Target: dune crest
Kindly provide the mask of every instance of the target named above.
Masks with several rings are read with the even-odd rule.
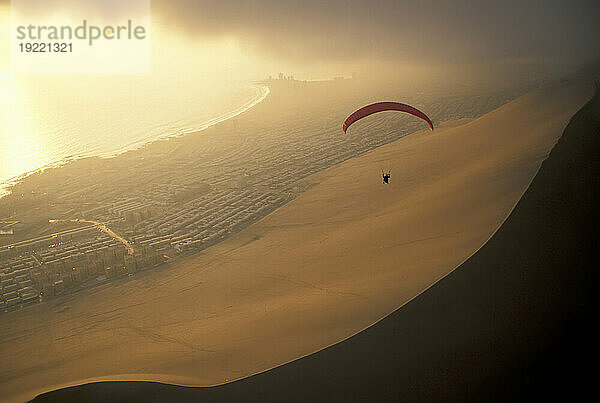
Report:
[[[123,284],[116,284],[75,299],[63,298],[0,318],[0,334],[5,335],[0,348],[5,365],[0,368],[0,395],[5,400],[24,400],[51,389],[96,380],[150,380],[188,385],[215,385],[244,377],[311,353],[353,335],[409,301],[462,263],[488,240],[508,216],[560,136],[570,117],[592,96],[593,87],[587,83],[549,84],[477,119],[443,125],[433,131],[421,131],[302,180],[311,187],[293,201],[219,245],[180,262],[175,267]],[[391,185],[381,185],[380,169],[392,170]]]

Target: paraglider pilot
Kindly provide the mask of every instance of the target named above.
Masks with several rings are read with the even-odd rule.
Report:
[[[389,182],[391,175],[391,171],[388,171],[386,174],[382,169],[382,174],[383,184],[389,184]]]

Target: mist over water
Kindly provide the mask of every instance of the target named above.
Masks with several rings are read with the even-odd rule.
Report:
[[[63,76],[0,76],[0,196],[6,193],[6,185],[9,180],[50,165],[61,163],[69,159],[90,156],[110,157],[158,139],[198,130],[244,111],[264,98],[268,92],[267,88],[254,85],[249,82],[225,80],[221,82],[204,77],[194,77],[187,74],[155,74],[132,76],[99,75]]]

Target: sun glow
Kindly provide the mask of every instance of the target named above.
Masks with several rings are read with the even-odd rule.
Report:
[[[179,129],[190,130],[204,120],[209,121],[219,116],[210,114],[211,108],[220,113],[228,113],[246,101],[239,101],[248,91],[235,96],[236,89],[263,77],[261,61],[245,53],[235,41],[225,38],[212,41],[205,41],[178,36],[157,24],[153,27],[151,73],[136,74],[12,74],[8,67],[0,77],[0,184],[7,180],[61,161],[72,156],[111,154],[102,141],[106,138],[113,137],[139,143],[152,138],[146,132],[171,134]],[[3,10],[2,18],[10,20],[10,14]],[[8,57],[0,60],[8,65]]]
[[[42,167],[52,161],[52,151],[47,148],[45,142],[39,131],[36,115],[32,113],[25,101],[20,83],[14,76],[4,75],[0,77],[0,148],[1,152],[0,165],[0,171],[3,177],[13,177]]]

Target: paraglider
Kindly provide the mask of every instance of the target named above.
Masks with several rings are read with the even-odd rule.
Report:
[[[434,130],[433,124],[429,117],[419,110],[409,105],[396,102],[378,102],[363,107],[357,110],[347,117],[343,124],[342,128],[345,134],[350,125],[351,125],[357,121],[374,113],[386,111],[398,111],[407,113],[420,118],[424,120],[428,123],[431,130]]]
[[[357,121],[363,118],[378,112],[389,111],[398,111],[407,113],[425,120],[432,131],[434,129],[433,124],[429,117],[419,110],[409,105],[396,102],[378,102],[363,107],[357,110],[347,117],[342,126],[344,134],[350,126]],[[385,172],[382,169],[382,178],[383,184],[390,184],[391,171]]]

